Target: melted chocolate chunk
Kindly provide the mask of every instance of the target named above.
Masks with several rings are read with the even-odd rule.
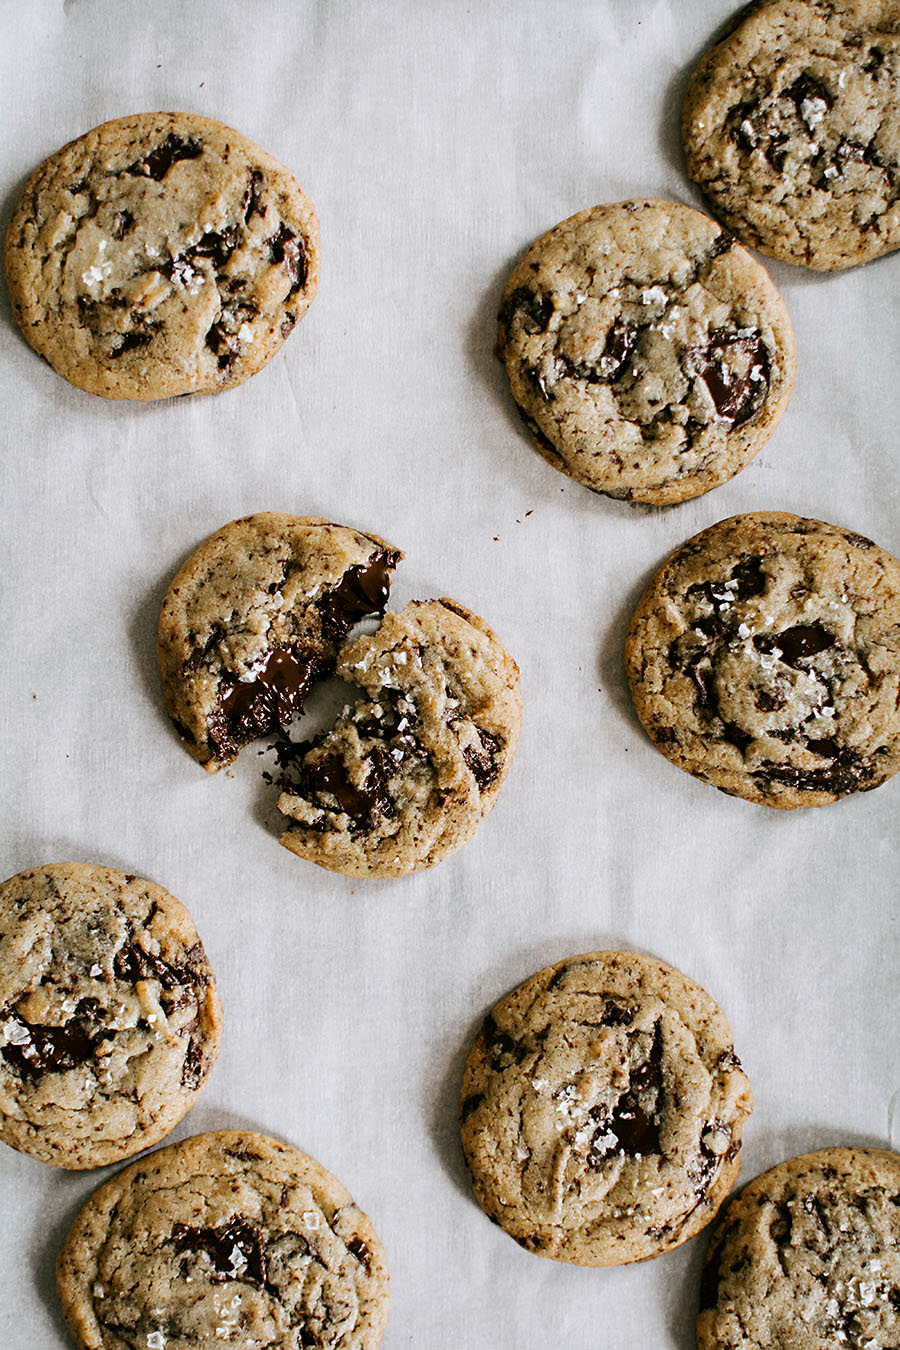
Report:
[[[268,241],[272,261],[283,265],[291,283],[290,294],[294,294],[305,285],[307,277],[307,258],[304,244],[283,221],[277,232]]]
[[[517,318],[527,333],[540,333],[546,331],[555,309],[552,295],[540,295],[526,287],[518,287],[503,301],[498,314],[498,323],[508,329]]]
[[[252,680],[224,682],[220,689],[218,711],[210,721],[209,730],[210,741],[219,757],[233,752],[236,747],[289,725],[294,715],[300,713],[312,683],[326,672],[326,664],[314,653],[301,647],[291,648],[275,648],[266,654],[261,667]]]
[[[770,353],[760,334],[742,335],[716,329],[705,346],[689,347],[681,363],[688,377],[701,379],[706,386],[719,418],[730,423],[732,428],[746,424],[759,414],[768,394],[770,378]]]
[[[359,788],[350,781],[345,764],[338,754],[328,755],[318,761],[300,764],[297,784],[292,790],[314,799],[330,796],[337,804],[337,809],[348,815],[360,831],[373,827],[378,818],[390,818],[395,812],[388,786],[392,765],[382,746],[374,746],[363,761],[365,768]]]
[[[259,1227],[236,1215],[226,1224],[217,1228],[202,1228],[179,1224],[174,1225],[172,1232],[178,1254],[187,1251],[206,1253],[212,1263],[213,1271],[209,1277],[215,1283],[238,1280],[262,1287],[266,1281],[265,1258],[262,1234]]]
[[[76,1016],[62,1026],[31,1025],[15,1011],[7,1016],[7,1029],[8,1043],[0,1049],[3,1059],[26,1078],[37,1079],[48,1073],[62,1072],[79,1066],[92,1058],[95,1040],[102,1038],[106,1032],[88,1033],[83,1024],[83,1019],[92,1020],[96,1010],[96,1000],[82,1000],[76,1011]]]
[[[762,784],[777,783],[802,791],[826,792],[840,797],[872,786],[868,781],[874,776],[874,768],[864,763],[857,752],[849,748],[839,749],[828,768],[806,769],[783,764],[765,763],[753,773],[754,779]],[[813,742],[809,749],[820,754],[820,747],[828,746],[828,741]]]
[[[617,317],[608,333],[596,378],[612,381],[618,378],[623,372],[637,340],[638,326]]]
[[[485,791],[496,782],[501,769],[500,742],[498,738],[480,728],[475,727],[482,746],[481,752],[472,746],[465,747],[462,752],[464,761],[473,774],[480,791]]]
[[[499,1027],[492,1014],[488,1014],[482,1025],[481,1032],[484,1043],[484,1052],[492,1069],[497,1072],[521,1063],[527,1056],[529,1052],[526,1046],[512,1038]]]
[[[627,1026],[632,1024],[637,1010],[633,1005],[629,1005],[613,998],[605,999],[602,1023],[607,1026]]]
[[[460,1118],[462,1122],[468,1119],[479,1107],[485,1100],[484,1094],[480,1093],[470,1094],[462,1103],[460,1110]]]
[[[151,332],[135,330],[120,334],[115,341],[115,345],[109,353],[110,358],[117,358],[129,351],[145,346],[151,342],[153,334]]]
[[[181,1081],[182,1086],[193,1090],[197,1089],[203,1080],[204,1072],[203,1048],[200,1042],[191,1036],[182,1068]]]
[[[209,258],[213,261],[216,267],[223,267],[240,241],[240,233],[237,226],[230,226],[220,231],[208,231],[188,250],[186,256],[190,258],[200,257]]]
[[[798,662],[805,660],[835,645],[835,637],[820,625],[798,625],[779,634],[774,643],[780,649],[782,658],[789,665],[796,666]]]
[[[396,565],[400,556],[396,550],[381,549],[368,562],[349,568],[338,585],[321,597],[316,604],[320,617],[323,633],[333,641],[340,641],[358,621],[371,614],[384,612],[390,589],[390,572]]]
[[[205,345],[218,356],[217,364],[219,369],[224,371],[230,368],[241,352],[242,346],[236,333],[230,332],[223,319],[215,321],[208,331],[205,338]]]
[[[254,168],[250,173],[250,179],[241,204],[241,209],[245,223],[249,223],[254,214],[263,214],[259,204],[261,199],[264,176],[260,170]]]
[[[183,160],[196,159],[203,153],[203,146],[199,140],[191,138],[185,139],[171,132],[163,142],[144,158],[134,162],[126,171],[129,175],[147,177],[160,182],[175,163]]]
[[[657,1020],[649,1055],[642,1065],[632,1074],[628,1089],[610,1111],[604,1104],[593,1108],[589,1114],[590,1118],[598,1122],[587,1156],[587,1164],[592,1167],[600,1166],[605,1159],[613,1154],[621,1152],[630,1157],[660,1152],[658,1117],[661,1105],[662,1089],[662,1037],[661,1024]],[[639,1097],[652,1094],[652,1106],[647,1110],[641,1104]]]
[[[832,96],[824,85],[807,72],[803,72],[789,88],[784,91],[784,95],[792,100],[799,116],[809,131],[812,131],[824,115],[833,105]]]
[[[367,1273],[371,1273],[371,1251],[362,1239],[358,1238],[353,1238],[347,1242],[347,1248],[357,1259],[363,1266]]]
[[[141,980],[156,979],[164,989],[169,990],[186,984],[201,983],[205,981],[208,967],[202,944],[198,942],[187,952],[184,962],[168,962],[133,943],[124,945],[116,952],[113,963],[115,973],[120,978],[134,984]]]

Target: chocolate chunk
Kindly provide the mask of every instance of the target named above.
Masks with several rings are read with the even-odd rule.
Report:
[[[212,324],[206,335],[205,345],[218,356],[218,368],[223,371],[228,369],[240,354],[243,349],[237,334],[229,331],[225,324],[224,317]]]
[[[639,330],[637,326],[618,317],[608,332],[603,354],[600,359],[598,377],[610,381],[617,379],[623,372],[627,362],[636,343]]]
[[[598,1123],[588,1150],[587,1162],[590,1167],[597,1167],[612,1154],[623,1152],[627,1157],[660,1152],[658,1116],[661,1104],[662,1080],[662,1038],[661,1023],[656,1021],[653,1040],[648,1057],[631,1076],[629,1087],[610,1111],[605,1105],[594,1107],[588,1115]],[[652,1105],[648,1111],[638,1098],[652,1095]]]
[[[363,1266],[367,1273],[371,1273],[371,1252],[369,1248],[361,1238],[352,1238],[346,1244],[348,1249],[357,1259]]]
[[[241,204],[241,208],[245,223],[249,223],[254,214],[263,214],[259,205],[262,195],[262,189],[264,182],[264,175],[259,169],[251,169],[249,182]]]
[[[479,727],[475,727],[482,746],[481,751],[471,746],[465,747],[462,752],[464,761],[471,771],[480,790],[485,791],[498,779],[502,764],[500,757],[500,740]]]
[[[304,244],[287,225],[282,222],[277,232],[268,241],[272,261],[283,265],[291,283],[290,294],[294,294],[304,286],[307,278],[307,259]]]
[[[200,1086],[204,1076],[204,1061],[202,1044],[191,1036],[182,1068],[181,1081],[181,1086],[194,1090]]]
[[[849,748],[839,750],[827,768],[817,769],[807,769],[767,762],[754,771],[753,778],[762,784],[779,783],[802,791],[825,792],[841,797],[867,788],[867,780],[872,779],[874,772],[873,766],[865,764],[857,752]],[[810,749],[817,753],[828,742],[822,741],[811,744]]]
[[[124,945],[116,952],[113,963],[114,971],[118,977],[131,983],[141,980],[156,979],[163,988],[168,990],[198,981],[199,968],[207,966],[201,943],[195,944],[184,963],[170,963],[132,943]]]
[[[377,817],[392,817],[394,809],[388,786],[391,766],[383,749],[376,745],[364,759],[365,770],[359,788],[351,783],[343,760],[338,755],[330,755],[316,762],[302,764],[299,789],[314,798],[331,797],[337,802],[337,808],[351,818],[360,829],[371,828]]]
[[[96,1007],[96,1000],[84,1000],[76,1010],[76,1016],[62,1026],[31,1025],[15,1011],[6,1015],[8,1043],[0,1049],[3,1058],[24,1077],[35,1079],[52,1072],[63,1072],[84,1063],[92,1058],[95,1039],[104,1037],[105,1032],[90,1034],[81,1023],[86,1011],[89,1017]],[[94,1009],[83,1007],[94,1003]]]
[[[637,1010],[635,1006],[623,1003],[615,998],[607,997],[604,1004],[603,1019],[603,1025],[610,1026],[627,1026],[632,1024]]]
[[[469,1095],[462,1103],[460,1110],[460,1117],[461,1121],[467,1120],[479,1107],[484,1102],[485,1098],[484,1093],[477,1093]]]
[[[730,580],[738,583],[734,595],[735,601],[742,602],[763,593],[765,589],[766,577],[762,565],[762,560],[758,557],[749,557],[734,566],[730,574]]]
[[[493,1070],[499,1071],[521,1063],[527,1056],[529,1051],[523,1044],[514,1040],[498,1026],[492,1014],[488,1014],[482,1025],[481,1032],[484,1044],[484,1052]]]
[[[262,1233],[256,1225],[236,1215],[226,1224],[217,1228],[202,1228],[179,1224],[174,1225],[172,1232],[177,1252],[193,1251],[205,1253],[213,1264],[213,1271],[209,1277],[214,1283],[223,1283],[230,1280],[239,1280],[262,1287],[266,1279],[265,1260]]]
[[[540,333],[546,331],[555,309],[552,295],[540,295],[527,287],[518,287],[503,301],[498,314],[498,322],[506,328],[510,327],[517,318],[527,333]]]
[[[210,258],[217,267],[223,267],[240,241],[240,233],[237,226],[230,226],[220,231],[209,231],[203,234],[199,240],[187,250],[187,257],[201,257]]]
[[[794,102],[799,116],[809,131],[813,130],[833,105],[832,96],[823,84],[808,73],[804,71],[784,93],[789,98]]]
[[[171,132],[157,148],[144,158],[136,161],[126,171],[129,175],[147,177],[160,182],[176,162],[198,158],[204,152],[200,140],[192,138],[183,138]]]
[[[110,358],[116,358],[131,350],[145,346],[151,342],[153,334],[151,332],[134,330],[127,332],[118,336],[114,346],[109,353]]]
[[[301,712],[312,683],[326,673],[327,665],[315,653],[302,647],[275,648],[266,654],[260,668],[251,680],[235,681],[223,680],[219,694],[219,708],[209,724],[210,740],[217,754],[223,756],[230,753],[238,746],[288,726],[295,715]]]
[[[760,334],[729,333],[725,330],[715,330],[706,345],[688,348],[681,365],[688,377],[701,379],[705,384],[720,419],[729,422],[732,428],[746,424],[759,414],[768,394],[770,377],[770,353]]]
[[[782,659],[791,666],[796,666],[798,662],[809,658],[835,645],[835,637],[818,623],[813,625],[798,625],[779,634],[775,641],[781,652]]]
[[[381,549],[366,563],[352,567],[345,572],[340,582],[316,602],[324,634],[334,642],[343,639],[354,625],[367,615],[384,612],[390,589],[390,572],[396,565],[400,556],[397,551]]]

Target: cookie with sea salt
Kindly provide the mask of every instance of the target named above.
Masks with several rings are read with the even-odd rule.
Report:
[[[365,616],[382,611],[388,599],[391,571],[403,554],[376,537],[314,517],[260,513],[232,521],[203,542],[179,569],[163,602],[158,629],[157,656],[167,709],[187,749],[210,773],[233,761],[243,744],[287,725],[300,710],[313,682],[332,672],[337,652],[352,626]]]
[[[772,1347],[812,1350],[841,1346],[880,1350],[900,1344],[900,1161],[896,1153],[867,1148],[833,1148],[789,1159],[749,1183],[721,1214],[711,1240],[703,1277],[697,1331],[699,1350],[768,1350]]]
[[[280,1142],[249,1131],[226,1131],[200,1135],[148,1155],[105,1183],[85,1204],[71,1227],[57,1262],[57,1289],[68,1328],[79,1350],[199,1350],[228,1344],[246,1350],[324,1346],[337,1350],[376,1350],[388,1319],[389,1279],[383,1250],[371,1223],[342,1185],[312,1158]]]
[[[826,271],[863,263],[900,246],[900,0],[773,0],[760,5],[704,56],[691,78],[684,103],[683,136],[689,173],[706,195],[714,211],[742,241],[774,257]]]
[[[354,876],[389,878],[428,868],[468,842],[493,806],[516,750],[522,714],[518,666],[486,623],[454,600],[411,601],[402,611],[387,613],[375,634],[361,636],[343,648],[335,667],[340,678],[362,690],[362,696],[339,717],[330,731],[308,743],[283,747],[283,789],[277,806],[290,822],[280,840],[285,847],[320,866]]]
[[[704,494],[744,468],[772,434],[788,403],[795,379],[795,346],[787,309],[763,267],[712,219],[677,202],[631,200],[585,210],[554,227],[530,247],[509,278],[499,312],[498,354],[505,361],[514,400],[542,455],[558,469],[592,489],[617,498],[662,505]]]
[[[762,512],[732,517],[709,528],[685,543],[652,578],[632,617],[625,648],[625,662],[636,711],[655,746],[678,767],[731,794],[776,808],[819,806],[880,785],[900,768],[900,562],[869,540],[846,529],[786,513]]]
[[[742,1126],[752,1107],[752,1096],[723,1013],[707,993],[681,973],[652,958],[622,952],[597,952],[567,959],[534,975],[501,1001],[485,1019],[468,1058],[461,1087],[461,1138],[476,1197],[486,1213],[529,1252],[584,1266],[610,1266],[651,1258],[679,1245],[710,1222],[738,1174]]]
[[[312,203],[287,169],[232,128],[195,114],[158,112],[123,117],[94,128],[43,161],[27,181],[8,227],[5,252],[7,285],[14,314],[28,342],[63,377],[85,391],[115,399],[150,400],[226,389],[255,374],[282,345],[313,299],[319,271],[318,223]]]
[[[183,906],[157,884],[106,867],[60,862],[22,872],[0,885],[0,1140],[41,1160],[65,1168],[90,1168],[118,1162],[161,1140],[194,1104],[217,1056],[223,1019],[214,978],[195,927]]]

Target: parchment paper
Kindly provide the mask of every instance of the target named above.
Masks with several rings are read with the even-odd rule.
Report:
[[[895,902],[900,780],[823,810],[778,813],[727,798],[672,768],[650,745],[631,710],[620,662],[625,623],[650,572],[691,533],[740,510],[782,508],[847,525],[900,554],[897,456],[900,257],[828,278],[770,263],[796,323],[800,373],[792,404],[772,440],[746,472],[706,497],[668,510],[637,509],[596,496],[553,471],[530,446],[492,352],[496,306],[508,271],[535,236],[580,208],[637,194],[701,203],[683,171],[677,126],[688,72],[736,6],[733,0],[329,0],[146,0],[8,0],[0,6],[3,227],[28,172],[63,143],[109,117],[155,108],[193,110],[231,123],[291,167],[321,213],[324,266],[318,299],[279,355],[252,381],[224,395],[145,406],[107,402],[69,387],[28,349],[2,303],[3,492],[0,688],[2,692],[3,876],[49,860],[98,861],[159,881],[190,908],[218,974],[227,1022],[223,1054],[201,1101],[171,1138],[233,1125],[263,1129],[311,1153],[342,1180],[377,1225],[392,1267],[393,1304],[384,1350],[690,1349],[703,1237],[650,1264],[601,1272],[557,1265],[520,1250],[474,1204],[457,1144],[456,1097],[467,1046],[487,1009],[520,980],[562,956],[611,946],[655,954],[701,982],[725,1008],[757,1100],[745,1133],[744,1179],[795,1153],[838,1143],[900,1146],[891,1108],[900,1087]],[[230,519],[258,509],[318,514],[376,532],[405,550],[392,601],[449,595],[486,617],[521,665],[526,713],[520,752],[495,809],[472,844],[428,874],[392,883],[356,883],[306,865],[278,846],[274,798],[250,749],[231,776],[207,777],[182,749],[164,714],[153,655],[158,606],[175,569],[202,538]],[[1,1149],[0,1344],[27,1350],[68,1344],[52,1290],[55,1255],[74,1212],[107,1172],[67,1174]]]

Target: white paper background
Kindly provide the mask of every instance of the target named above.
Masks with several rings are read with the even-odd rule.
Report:
[[[228,1125],[262,1128],[310,1152],[341,1178],[375,1221],[393,1268],[392,1315],[384,1349],[690,1348],[703,1238],[648,1265],[602,1272],[560,1266],[525,1253],[482,1215],[469,1191],[454,1124],[459,1077],[470,1039],[489,1006],[524,977],[564,955],[610,946],[653,953],[702,982],[725,1007],[757,1098],[744,1150],[744,1178],[791,1154],[826,1145],[891,1143],[891,1101],[900,1086],[895,901],[900,781],[820,812],[775,813],[726,798],[670,767],[649,745],[630,707],[620,663],[626,619],[652,569],[689,534],[736,511],[779,507],[848,525],[900,554],[897,453],[900,259],[827,278],[772,264],[798,331],[799,375],[794,401],[770,444],[740,477],[700,500],[664,511],[636,509],[595,496],[558,475],[530,448],[492,353],[495,312],[507,271],[536,235],[583,206],[638,194],[700,202],[684,175],[678,140],[679,107],[689,69],[734,7],[733,0],[396,0],[311,2],[160,0],[2,0],[0,23],[3,223],[29,171],[62,143],[111,116],[153,108],[193,110],[232,123],[288,165],[306,186],[322,217],[323,263],[319,298],[280,354],[251,382],[222,396],[147,406],[103,402],[67,386],[26,348],[2,299],[3,495],[2,568],[3,876],[52,859],[94,860],[153,877],[189,906],[218,973],[227,1021],[223,1055],[202,1100],[172,1138]],[[470,847],[427,874],[393,883],[356,883],[306,865],[279,847],[273,799],[248,751],[232,777],[203,775],[166,722],[152,656],[158,606],[174,570],[203,537],[231,518],[257,509],[319,514],[381,534],[406,551],[393,601],[449,594],[486,617],[521,664],[526,710],[521,750],[494,812]],[[0,1343],[23,1349],[67,1344],[51,1286],[55,1253],[75,1210],[106,1173],[64,1174],[5,1149],[0,1152]]]

